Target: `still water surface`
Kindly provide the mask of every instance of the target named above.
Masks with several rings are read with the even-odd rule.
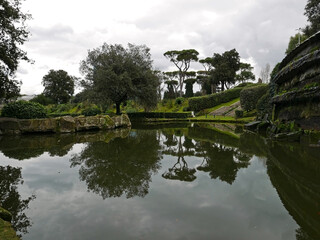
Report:
[[[233,126],[200,124],[190,125],[182,124],[150,127],[142,126],[133,129],[105,133],[101,132],[60,135],[40,135],[5,137],[0,137],[0,200],[2,205],[14,214],[13,224],[24,240],[103,239],[227,239],[310,240],[320,240],[320,149],[312,146],[269,142],[258,136],[247,133],[242,133],[241,128]]]

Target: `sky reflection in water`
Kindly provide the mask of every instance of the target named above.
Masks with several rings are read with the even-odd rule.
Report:
[[[17,187],[12,202],[28,204],[29,209],[23,206],[16,210],[16,216],[23,216],[15,226],[22,234],[24,239],[213,239],[318,239],[320,226],[319,203],[319,149],[289,144],[270,144],[257,136],[245,133],[235,126],[217,125],[196,125],[192,127],[187,125],[145,128],[140,126],[130,131],[84,133],[80,134],[4,137],[0,138],[0,165],[2,173],[0,177],[1,194],[0,199],[2,203],[7,200],[10,192],[4,183],[9,181],[3,176],[10,171],[17,172],[9,184]],[[13,204],[6,207],[15,210]],[[228,130],[228,135],[222,132]]]

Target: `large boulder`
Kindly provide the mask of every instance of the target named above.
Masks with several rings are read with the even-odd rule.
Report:
[[[59,117],[57,118],[35,119],[27,119],[5,118],[0,118],[0,135],[5,134],[37,133],[51,132],[60,133],[69,133],[88,130],[97,129],[105,130],[118,128],[121,127],[130,127],[131,123],[129,117],[125,114],[111,118],[107,115],[93,116],[87,116],[89,117],[82,116],[74,118],[70,116]]]
[[[57,119],[51,118],[47,118],[45,119],[28,119],[20,120],[19,123],[20,129],[22,133],[42,132],[56,132],[57,130],[58,125],[57,124]]]
[[[68,133],[75,132],[76,130],[76,122],[74,118],[70,116],[66,116],[58,118],[57,119],[59,123],[58,131],[61,133]]]
[[[131,125],[130,119],[129,118],[127,114],[123,114],[119,116],[116,116],[112,118],[115,123],[115,127],[117,128],[122,127],[130,127]]]
[[[76,131],[83,131],[93,129],[111,129],[115,128],[115,124],[113,120],[108,116],[107,115],[105,116],[90,116],[86,117],[82,116],[78,117],[75,118],[76,127]]]
[[[14,118],[0,118],[0,134],[19,134],[20,132],[19,122],[18,119]]]

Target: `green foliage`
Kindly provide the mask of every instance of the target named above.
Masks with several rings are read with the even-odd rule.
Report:
[[[184,50],[180,50],[182,51],[176,50],[168,51],[164,53],[164,56],[174,63],[174,64],[178,69],[177,76],[178,74],[178,80],[180,92],[179,93],[181,98],[182,96],[183,90],[183,86],[188,76],[188,70],[190,67],[191,62],[197,62],[199,53],[194,49],[186,49]],[[192,75],[194,75],[193,72]]]
[[[252,86],[244,88],[240,93],[240,101],[242,109],[246,111],[250,111],[256,108],[257,101],[266,93],[268,89],[268,85],[263,84],[259,84],[259,85]]]
[[[181,113],[163,112],[137,112],[135,113],[128,113],[128,115],[130,119],[145,118],[173,118],[182,119],[186,118],[191,117],[191,114],[189,113]]]
[[[176,97],[175,103],[179,105],[181,105],[184,101],[185,99],[182,97],[178,97],[177,99]]]
[[[85,79],[82,83],[82,87],[92,94],[89,94],[91,100],[96,103],[100,103],[104,105],[108,104],[110,101],[116,104],[116,108],[117,114],[120,114],[120,105],[129,99],[133,99],[141,105],[148,109],[156,106],[158,97],[157,93],[159,82],[159,80],[152,68],[152,63],[150,49],[143,45],[137,46],[129,43],[127,48],[125,48],[121,45],[109,45],[105,43],[97,49],[89,50],[87,58],[81,62],[80,70],[85,75]]]
[[[1,0],[0,7],[0,53],[0,99],[9,99],[18,95],[20,91],[20,85],[18,81],[13,79],[18,66],[20,60],[24,60],[28,61],[26,52],[19,48],[28,38],[29,32],[25,23],[25,21],[31,18],[31,15],[22,13],[21,10],[21,0]]]
[[[242,118],[244,115],[244,111],[242,110],[235,110],[235,114],[236,118]]]
[[[239,53],[235,50],[237,49],[233,49],[229,51],[227,51],[222,54],[215,53],[212,58],[212,63],[211,63],[214,69],[214,71],[212,71],[212,76],[216,84],[220,84],[221,85],[221,89],[223,92],[228,83],[229,84],[234,84],[236,80],[236,73],[240,68],[240,58]]]
[[[303,29],[304,33],[309,37],[314,34],[318,32],[320,29],[320,11],[319,0],[308,0],[307,4],[305,7],[305,11],[304,15],[307,16],[307,19],[310,24]]]
[[[19,101],[11,103],[10,103],[4,106],[2,110],[2,116],[5,117],[10,117],[22,119],[24,119],[45,118],[47,115],[46,110],[43,105],[39,104],[39,103],[23,101]]]
[[[42,94],[51,99],[56,103],[59,104],[63,103],[67,103],[70,99],[74,92],[75,82],[76,78],[72,76],[69,76],[67,72],[63,70],[57,70],[59,71],[51,70],[50,70],[48,74],[43,77],[42,83],[45,88]]]
[[[240,96],[240,93],[243,88],[235,87],[237,88],[230,89],[223,92],[218,93],[210,95],[199,97],[190,98],[189,101],[189,106],[191,110],[195,111],[199,111],[203,109],[211,108],[220,104],[228,102]]]
[[[40,94],[30,100],[31,102],[35,102],[45,106],[52,104],[54,104],[54,102],[51,98],[44,96],[46,95]]]
[[[251,72],[253,71],[253,67],[248,63],[241,63],[240,61],[240,71],[236,76],[236,80],[242,82],[244,82],[250,80],[255,80],[255,75]]]
[[[289,53],[299,45],[299,40],[300,38],[300,43],[301,43],[307,39],[308,38],[307,36],[303,34],[298,33],[294,36],[291,36],[289,41],[288,46],[285,52],[287,54]]]
[[[254,85],[254,83],[248,82],[244,82],[239,84],[235,87],[244,88],[245,87]]]
[[[270,91],[267,91],[258,101],[256,105],[257,113],[257,119],[261,119],[262,120],[266,116],[269,121],[272,117],[272,107],[271,100]]]
[[[82,114],[86,116],[94,116],[100,114],[101,114],[101,110],[97,107],[93,107],[95,106],[87,108],[83,110],[82,109]]]
[[[83,90],[75,95],[71,100],[72,103],[79,103],[88,101],[88,99],[92,98],[91,94],[90,96],[91,92],[84,89],[85,90]]]
[[[276,64],[272,71],[270,75],[271,83],[272,81],[276,75],[277,75],[280,70],[280,62]]]

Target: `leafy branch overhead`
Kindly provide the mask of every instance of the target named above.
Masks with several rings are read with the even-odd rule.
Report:
[[[28,38],[29,32],[25,23],[29,19],[30,19],[32,15],[21,12],[21,0],[1,0],[0,15],[0,24],[1,28],[0,33],[0,98],[8,99],[18,95],[20,91],[20,83],[14,79],[16,70],[17,70],[20,59],[21,60],[29,61],[28,57],[26,52],[20,48]]]

